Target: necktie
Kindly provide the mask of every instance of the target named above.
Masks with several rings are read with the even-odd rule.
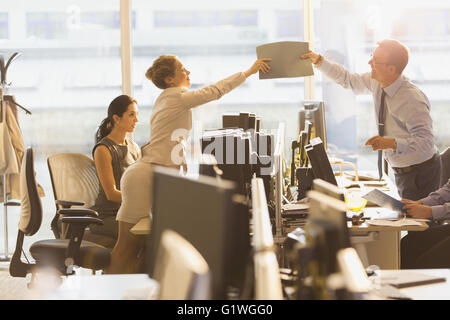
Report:
[[[385,112],[385,98],[386,94],[384,90],[382,88],[382,92],[380,105],[378,123],[378,132],[379,136],[383,137],[384,133]],[[382,175],[382,150],[378,150],[378,166],[379,178],[381,181]]]

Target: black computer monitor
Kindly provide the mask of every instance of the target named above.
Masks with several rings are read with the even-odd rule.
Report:
[[[201,140],[201,149],[203,154],[211,154],[216,158],[217,166],[222,172],[222,178],[228,180],[235,181],[237,184],[238,192],[244,195],[249,194],[250,183],[252,175],[252,160],[251,156],[252,152],[252,143],[251,134],[244,132],[241,128],[236,129],[228,129],[206,130],[203,134]]]
[[[338,185],[335,177],[329,160],[325,150],[323,144],[322,140],[318,137],[317,137],[310,140],[310,144],[305,147],[308,157],[310,163],[315,177],[326,181],[335,185]]]
[[[187,178],[179,175],[177,170],[160,167],[154,169],[153,180],[153,193],[151,234],[148,239],[146,249],[146,266],[148,274],[152,277],[156,255],[162,233],[165,229],[171,229],[177,232],[187,240],[200,252],[207,262],[211,271],[212,279],[212,299],[225,299],[227,295],[228,286],[239,287],[244,282],[245,269],[249,258],[250,246],[248,209],[243,205],[232,200],[236,193],[236,186],[234,182],[222,180],[206,176],[200,176],[196,179]]]

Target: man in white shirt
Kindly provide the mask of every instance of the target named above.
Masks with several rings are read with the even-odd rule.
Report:
[[[409,50],[402,44],[395,40],[384,40],[377,43],[377,47],[373,52],[369,61],[371,72],[361,74],[351,73],[343,67],[329,61],[322,56],[311,51],[301,56],[304,60],[309,58],[313,64],[327,76],[345,88],[350,88],[356,94],[372,94],[378,127],[378,134],[367,140],[365,144],[378,152],[378,168],[381,180],[382,170],[382,155],[394,171],[396,184],[401,197],[413,200],[417,200],[425,197],[430,193],[438,189],[441,171],[440,157],[437,148],[434,143],[434,138],[430,113],[430,104],[425,94],[401,74],[409,61]]]

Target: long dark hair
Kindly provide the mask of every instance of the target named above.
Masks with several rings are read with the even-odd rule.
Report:
[[[129,105],[133,103],[138,103],[134,99],[127,95],[121,95],[112,100],[108,108],[108,116],[104,119],[103,119],[96,132],[95,138],[96,144],[102,139],[108,135],[113,129],[114,125],[113,115],[118,115],[116,116],[122,117],[127,110]]]

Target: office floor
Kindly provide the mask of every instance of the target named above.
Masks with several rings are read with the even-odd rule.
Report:
[[[28,291],[27,284],[28,280],[25,278],[15,278],[11,277],[8,270],[10,263],[0,262],[0,300],[20,300],[27,299]]]

